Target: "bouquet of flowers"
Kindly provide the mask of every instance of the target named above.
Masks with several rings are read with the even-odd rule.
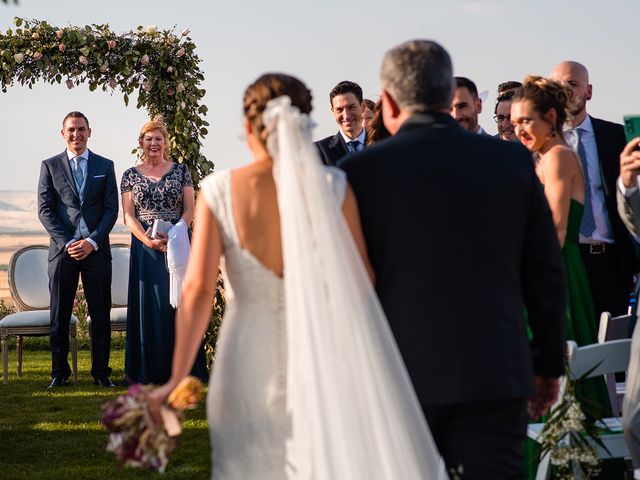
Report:
[[[147,395],[155,386],[135,384],[130,386],[127,393],[104,405],[101,422],[108,432],[107,451],[113,452],[121,465],[142,468],[164,472],[170,455],[177,445],[177,438],[181,432],[180,421],[183,410],[195,408],[201,397],[202,383],[194,377],[187,377],[175,388],[162,408],[163,425],[158,425],[152,419],[148,408]]]

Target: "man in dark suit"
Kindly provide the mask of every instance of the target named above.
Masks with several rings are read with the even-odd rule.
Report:
[[[439,44],[421,40],[404,43],[385,54],[381,76],[384,125],[394,136],[344,160],[342,164],[357,198],[367,247],[376,276],[376,288],[436,442],[449,468],[464,472],[464,478],[477,479],[523,478],[522,443],[527,427],[527,399],[531,416],[537,416],[557,398],[559,376],[564,373],[565,307],[565,283],[561,253],[551,215],[528,153],[521,145],[467,132],[449,115],[453,84],[451,59]],[[532,334],[531,343],[527,338],[525,311]]]
[[[87,119],[81,112],[70,112],[63,121],[62,135],[68,145],[65,151],[42,162],[38,190],[38,207],[40,220],[50,235],[49,262],[49,285],[51,297],[51,320],[52,380],[49,388],[67,385],[70,369],[67,358],[69,347],[69,323],[80,274],[92,322],[92,372],[96,385],[111,387],[116,385],[109,379],[111,372],[109,362],[111,333],[110,328],[111,286],[111,255],[108,235],[116,222],[118,211],[118,195],[113,162],[89,151],[86,146],[91,133]]]
[[[587,69],[578,62],[566,61],[554,67],[551,77],[561,82],[573,91],[574,106],[571,123],[573,129],[564,133],[569,144],[573,146],[581,159],[585,178],[585,209],[580,229],[580,243],[581,255],[587,271],[597,315],[604,311],[617,315],[626,314],[633,285],[633,276],[637,265],[635,251],[630,237],[617,211],[616,194],[616,181],[620,173],[620,155],[626,143],[622,125],[595,118],[587,114],[586,104],[592,97],[592,87]]]
[[[324,165],[336,165],[343,157],[361,150],[365,147],[367,139],[366,132],[362,124],[362,115],[364,111],[362,88],[357,84],[349,81],[342,81],[331,90],[330,95],[331,110],[340,128],[337,134],[315,142]]]

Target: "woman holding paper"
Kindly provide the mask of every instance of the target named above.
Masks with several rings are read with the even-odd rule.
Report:
[[[132,233],[130,265],[125,356],[125,380],[129,383],[165,383],[170,375],[175,333],[175,309],[170,301],[170,283],[174,282],[174,291],[180,284],[170,279],[169,267],[174,263],[174,251],[183,254],[188,248],[187,232],[194,215],[194,189],[190,173],[186,165],[173,162],[170,158],[168,133],[162,121],[153,120],[144,124],[139,135],[139,144],[142,151],[142,163],[125,171],[121,183],[122,203],[125,223]],[[200,348],[192,373],[203,380],[207,378],[204,350]],[[185,239],[167,254],[169,226],[172,238],[181,236]]]

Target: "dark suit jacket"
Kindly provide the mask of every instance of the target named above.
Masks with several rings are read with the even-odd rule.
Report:
[[[393,137],[348,157],[342,164],[358,201],[369,256],[376,274],[376,288],[422,405],[450,404],[525,397],[533,394],[533,373],[553,378],[564,373],[565,310],[566,306],[563,261],[550,211],[532,164],[531,155],[520,145],[466,132],[446,113],[412,116]],[[534,338],[529,343],[525,326],[525,308]]]
[[[95,241],[101,251],[104,247],[108,253],[106,258],[110,258],[109,233],[117,220],[118,210],[118,194],[113,162],[89,151],[84,191],[84,201],[80,200],[65,151],[42,162],[38,190],[38,201],[39,219],[51,237],[49,253],[50,261],[64,251],[64,247],[74,236],[79,220],[83,217],[90,232],[90,238]]]
[[[314,142],[324,164],[332,166],[337,165],[340,160],[348,155],[349,153],[347,146],[340,132],[339,132],[333,136],[330,136],[318,141]],[[367,137],[365,133],[365,146]]]
[[[605,195],[605,203],[612,228],[613,234],[617,249],[620,264],[631,289],[633,276],[637,266],[636,254],[630,236],[623,223],[618,213],[616,197],[616,182],[620,172],[620,155],[626,144],[624,129],[622,125],[599,119],[590,116],[593,126]]]

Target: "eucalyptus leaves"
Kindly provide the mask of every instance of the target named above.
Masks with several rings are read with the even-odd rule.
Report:
[[[201,61],[195,53],[195,45],[189,37],[189,29],[176,34],[173,30],[159,30],[156,26],[141,27],[123,34],[116,34],[106,25],[71,26],[60,28],[43,21],[15,18],[15,27],[0,35],[0,86],[3,92],[17,82],[30,88],[40,79],[48,83],[64,84],[70,89],[87,82],[90,90],[121,91],[128,106],[130,94],[137,92],[137,108],[145,108],[151,117],[162,116],[169,131],[173,158],[188,165],[195,183],[213,170],[213,164],[200,153],[201,140],[207,133],[208,124],[203,118],[208,109],[200,101],[206,92],[199,86],[204,77],[198,66]]]

